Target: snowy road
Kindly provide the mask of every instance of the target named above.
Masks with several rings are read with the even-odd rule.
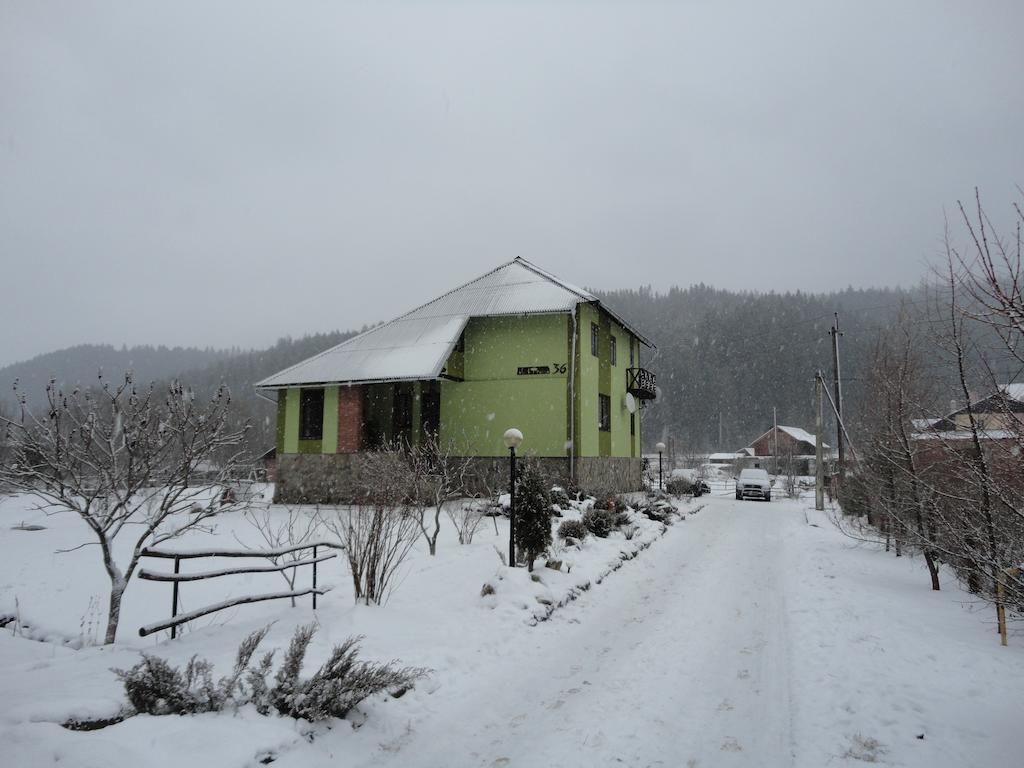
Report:
[[[785,597],[790,563],[787,552],[793,528],[805,525],[798,506],[716,499],[639,559],[526,636],[529,647],[517,649],[516,659],[497,660],[478,691],[462,700],[435,723],[421,723],[396,749],[389,764],[379,756],[372,763],[413,766],[472,765],[784,766],[793,764],[791,666]]]

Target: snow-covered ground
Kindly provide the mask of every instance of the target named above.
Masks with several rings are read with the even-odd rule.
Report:
[[[844,537],[804,501],[736,502],[727,489],[681,506],[686,518],[665,531],[645,519],[637,537],[589,541],[569,574],[538,568],[541,584],[502,567],[493,546],[506,547],[507,529],[485,522],[472,545],[460,547],[446,528],[434,559],[417,547],[397,591],[385,607],[354,606],[341,562],[324,569],[338,588],[322,600],[309,665],[319,664],[333,644],[362,633],[367,658],[431,667],[431,678],[400,699],[376,698],[333,727],[258,716],[252,711],[184,717],[141,717],[85,734],[58,725],[71,716],[107,717],[123,704],[123,692],[108,668],[132,666],[141,648],[181,662],[196,652],[225,672],[241,637],[272,620],[276,622],[264,646],[284,646],[295,627],[314,616],[308,604],[266,603],[241,608],[201,621],[179,641],[136,637],[136,627],[168,615],[170,585],[136,582],[128,590],[121,638],[115,647],[74,649],[55,640],[89,640],[90,599],[103,593],[104,577],[92,548],[56,556],[52,551],[86,540],[71,518],[42,518],[17,499],[0,501],[0,614],[13,609],[16,595],[23,620],[44,643],[0,630],[0,741],[4,765],[158,766],[255,765],[271,757],[280,766],[597,766],[824,766],[875,763],[905,766],[988,766],[1017,764],[1024,656],[1024,636],[1000,648],[991,617],[947,579],[943,593],[932,593],[920,560],[897,558]],[[244,592],[281,589],[281,577],[271,574],[183,585],[185,609]],[[254,541],[240,521],[222,520],[218,542]],[[570,594],[577,596],[542,622],[536,619]],[[49,526],[43,531],[11,531],[21,521]],[[480,597],[483,582],[495,584],[497,595]],[[181,546],[209,546],[198,536]]]

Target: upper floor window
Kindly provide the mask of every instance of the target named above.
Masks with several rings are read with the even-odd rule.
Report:
[[[630,367],[635,367],[635,357],[633,340],[630,338],[629,343]]]
[[[594,357],[599,356],[599,337],[600,333],[598,324],[592,322],[591,327],[591,353]]]
[[[610,338],[610,362],[612,366],[617,366],[617,341],[616,337],[612,336]]]
[[[599,414],[599,420],[598,427],[600,431],[608,432],[611,428],[611,415],[610,396],[598,394]]]
[[[322,388],[300,390],[299,429],[299,440],[322,440],[323,434],[324,391]]]

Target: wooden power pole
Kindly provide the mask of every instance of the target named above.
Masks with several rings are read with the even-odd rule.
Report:
[[[815,379],[816,405],[816,461],[815,470],[816,474],[815,493],[815,509],[819,511],[824,510],[824,477],[823,434],[823,414],[822,410],[823,384],[821,372],[817,371]]]
[[[835,312],[835,323],[830,332],[832,341],[835,408],[837,417],[836,434],[836,443],[838,451],[838,465],[839,481],[843,479],[845,460],[845,450],[842,421],[843,415],[842,392],[839,356],[839,337],[843,335],[839,329],[838,313]]]

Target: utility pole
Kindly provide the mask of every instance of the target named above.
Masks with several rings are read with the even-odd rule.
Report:
[[[836,443],[838,451],[838,471],[840,483],[843,479],[845,464],[845,449],[842,424],[843,412],[841,378],[839,356],[839,337],[843,335],[839,329],[838,313],[836,312],[834,325],[829,332],[832,339],[834,386],[835,406],[837,417]]]
[[[816,474],[815,493],[815,510],[824,511],[824,480],[823,433],[822,399],[823,395],[823,385],[822,376],[820,370],[816,374],[815,380],[816,402],[816,463],[815,470]]]
[[[778,476],[778,435],[777,412],[777,408],[773,406],[773,438],[774,474]]]

